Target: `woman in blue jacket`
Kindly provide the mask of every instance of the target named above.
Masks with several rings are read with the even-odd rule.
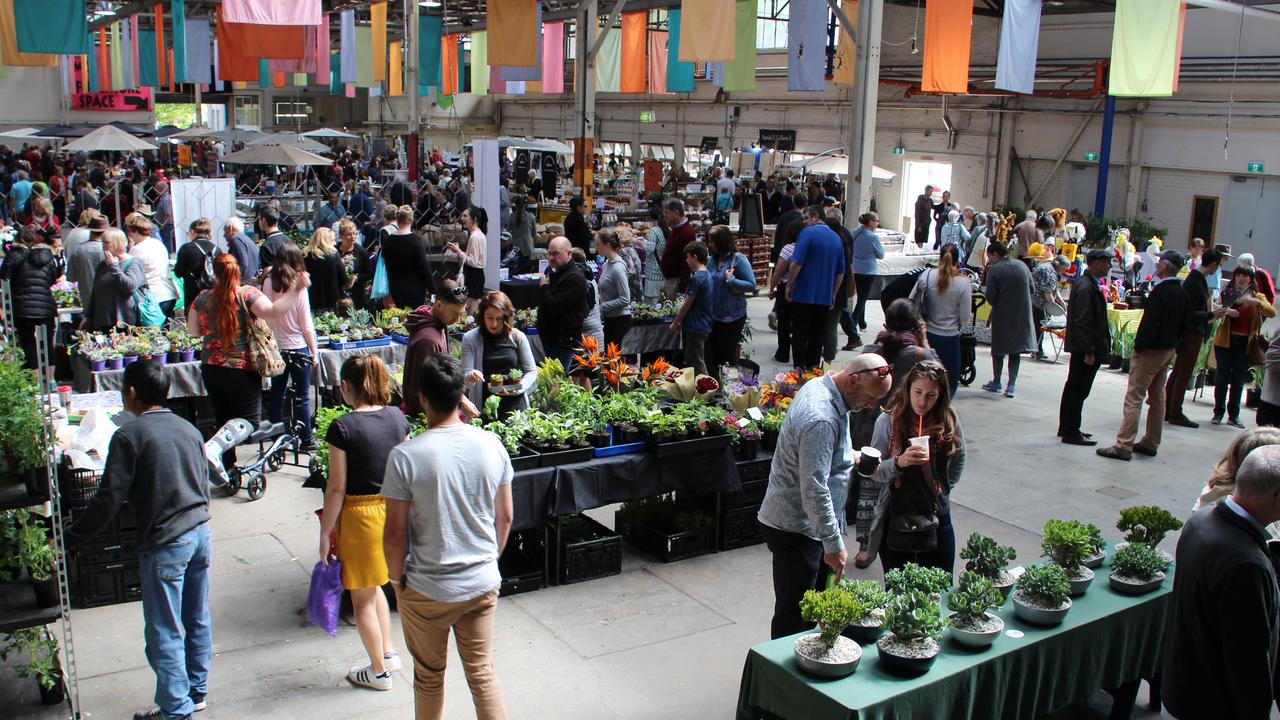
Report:
[[[708,339],[706,363],[709,375],[719,379],[721,365],[735,363],[747,315],[746,301],[747,293],[755,291],[756,283],[750,259],[737,251],[736,241],[731,231],[725,225],[717,225],[710,230],[707,237],[709,254],[707,269],[712,281],[712,330]]]
[[[853,269],[856,291],[856,297],[853,318],[857,330],[866,330],[865,306],[878,272],[878,260],[883,259],[885,255],[884,247],[876,231],[879,226],[879,218],[876,212],[867,212],[859,217],[859,228],[853,233]]]

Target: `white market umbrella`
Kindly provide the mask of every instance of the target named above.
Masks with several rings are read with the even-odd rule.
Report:
[[[797,162],[786,163],[786,167],[793,167],[802,169],[809,173],[816,174],[828,174],[847,175],[849,159],[847,155],[828,155]],[[873,165],[872,178],[877,179],[893,179],[897,173]]]
[[[244,142],[264,137],[264,133],[255,130],[235,128],[227,128],[211,135],[229,143]]]
[[[359,136],[331,128],[323,128],[321,129],[302,133],[302,137],[317,138],[342,139],[355,139]]]
[[[330,165],[334,161],[272,137],[221,158],[223,163],[291,166]]]
[[[112,125],[106,125],[68,143],[62,150],[69,152],[117,151],[130,152],[156,149],[156,145],[151,142],[138,138]]]
[[[17,129],[0,132],[0,137],[39,141],[48,141],[52,139],[38,136],[39,128],[26,127]]]
[[[256,146],[269,141],[275,141],[279,143],[293,146],[316,154],[331,154],[333,150],[319,142],[292,132],[281,132],[250,140],[246,145],[250,147]]]
[[[205,126],[193,126],[189,128],[168,136],[172,139],[194,139],[208,137],[216,132]]]

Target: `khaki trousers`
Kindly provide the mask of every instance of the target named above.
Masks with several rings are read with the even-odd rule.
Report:
[[[1146,424],[1146,431],[1141,443],[1145,447],[1157,449],[1160,443],[1165,413],[1165,385],[1169,363],[1174,353],[1174,349],[1135,351],[1130,361],[1130,371],[1124,402],[1122,423],[1116,439],[1116,447],[1125,450],[1132,450],[1140,419],[1144,396],[1149,407]]]
[[[441,720],[443,709],[445,672],[447,664],[450,630],[455,635],[466,678],[472,694],[478,720],[506,720],[507,716],[502,698],[501,689],[491,657],[491,641],[498,590],[494,590],[471,600],[455,603],[436,601],[406,586],[398,595],[398,607],[407,646],[414,660],[415,720]]]

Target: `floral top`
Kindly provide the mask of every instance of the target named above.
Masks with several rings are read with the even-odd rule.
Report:
[[[1031,273],[1034,287],[1034,293],[1032,297],[1032,306],[1043,311],[1051,301],[1046,299],[1045,294],[1055,292],[1059,286],[1059,281],[1057,273],[1052,264],[1047,262],[1037,265]]]
[[[242,307],[238,309],[240,330],[234,343],[226,347],[217,334],[218,309],[209,290],[203,290],[193,302],[204,336],[204,340],[201,362],[208,365],[247,370],[254,369],[247,357],[248,337],[246,327],[251,319]],[[240,297],[246,306],[251,306],[262,293],[259,289],[251,286],[241,286],[238,291]]]

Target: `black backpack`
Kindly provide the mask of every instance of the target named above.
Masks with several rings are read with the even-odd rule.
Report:
[[[203,256],[203,266],[201,274],[195,278],[195,284],[200,289],[210,289],[214,287],[215,281],[212,252],[206,251],[199,241],[192,241]]]

